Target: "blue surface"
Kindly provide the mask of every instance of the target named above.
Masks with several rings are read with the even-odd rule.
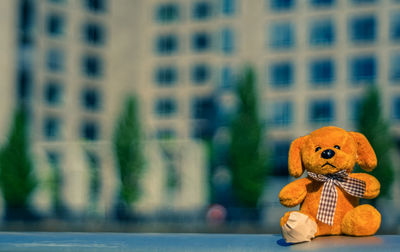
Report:
[[[122,252],[129,251],[160,251],[164,252],[172,251],[176,252],[181,251],[357,251],[361,250],[366,251],[400,251],[400,236],[394,235],[388,235],[368,237],[355,237],[337,236],[319,237],[310,242],[293,245],[285,243],[280,235],[251,235],[223,234],[148,234],[104,233],[0,233],[0,251],[39,251],[43,252],[50,251],[118,251]]]

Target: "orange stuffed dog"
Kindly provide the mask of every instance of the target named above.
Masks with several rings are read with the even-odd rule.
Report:
[[[281,219],[282,234],[286,241],[294,243],[308,241],[316,236],[345,234],[355,236],[366,236],[375,234],[381,224],[381,214],[369,204],[359,205],[359,198],[371,199],[377,197],[380,191],[380,184],[377,179],[367,173],[351,173],[356,163],[364,170],[371,171],[377,166],[377,160],[374,151],[365,136],[360,133],[346,131],[337,127],[330,126],[318,129],[306,136],[300,137],[292,142],[289,152],[289,172],[291,176],[300,177],[306,169],[308,176],[294,181],[287,185],[280,191],[279,198],[282,205],[289,207],[293,207],[300,204],[300,211],[289,211]]]

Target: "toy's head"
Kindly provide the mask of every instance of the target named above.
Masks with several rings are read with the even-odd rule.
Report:
[[[298,177],[302,175],[305,170],[318,174],[331,174],[345,169],[349,173],[352,171],[356,163],[363,169],[367,171],[371,171],[377,166],[377,160],[374,151],[365,136],[360,133],[354,132],[348,132],[338,127],[328,126],[314,131],[308,135],[295,139],[290,146],[289,155],[289,172],[291,176]]]

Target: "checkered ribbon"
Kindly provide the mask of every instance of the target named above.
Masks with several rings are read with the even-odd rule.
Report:
[[[353,196],[361,198],[364,194],[366,185],[364,181],[357,179],[349,177],[345,170],[343,170],[333,174],[329,174],[325,175],[308,172],[308,175],[313,179],[324,183],[320,199],[319,206],[317,214],[317,219],[324,223],[332,226],[337,202],[337,190],[335,185],[340,187],[349,194]]]

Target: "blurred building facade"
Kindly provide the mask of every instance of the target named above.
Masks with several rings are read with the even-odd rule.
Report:
[[[167,208],[181,209],[183,202],[190,202],[184,208],[191,209],[204,207],[207,203],[208,172],[207,151],[202,142],[229,141],[228,124],[236,105],[235,85],[245,66],[249,63],[256,71],[258,83],[259,113],[266,126],[265,141],[272,147],[274,168],[273,175],[287,179],[287,154],[291,140],[324,125],[336,125],[352,131],[364,88],[369,85],[378,85],[381,90],[384,114],[391,124],[391,129],[396,136],[400,136],[400,3],[394,0],[250,0],[8,0],[1,2],[1,24],[6,36],[0,42],[3,91],[0,95],[2,122],[9,122],[17,100],[30,105],[32,116],[32,138],[38,173],[44,182],[56,169],[61,179],[61,191],[67,207],[81,211],[87,207],[88,194],[98,198],[97,209],[109,209],[118,190],[118,184],[111,144],[113,128],[126,94],[132,92],[137,94],[141,105],[141,116],[147,140],[146,151],[149,167],[145,173],[143,199],[137,206],[144,211]],[[45,210],[50,205],[48,188],[39,188],[35,201]],[[100,176],[100,186],[92,192],[89,185],[94,176]],[[9,123],[1,123],[2,143],[7,137]],[[276,201],[276,195],[271,194],[269,201]],[[163,184],[172,185],[167,191]]]
[[[381,92],[383,115],[390,123],[393,134],[399,136],[398,112],[400,88],[398,75],[400,6],[398,1],[326,0],[262,0],[248,1],[230,0],[208,1],[173,1],[155,0],[146,2],[144,9],[146,30],[142,38],[146,47],[142,49],[144,83],[150,84],[144,88],[149,96],[146,100],[147,112],[155,135],[162,137],[166,135],[178,138],[190,137],[207,139],[207,135],[224,138],[226,134],[226,123],[235,106],[235,84],[246,64],[255,67],[258,79],[259,113],[266,126],[265,140],[271,147],[273,154],[273,175],[287,178],[287,154],[292,140],[324,125],[336,125],[349,130],[355,130],[355,123],[365,89],[370,85],[378,85]],[[200,110],[205,111],[208,125],[197,119],[195,113]],[[210,102],[195,103],[201,94],[206,99],[211,96]],[[272,195],[267,201],[276,201],[277,195]],[[279,186],[271,191],[279,191]],[[212,112],[206,112],[209,107]]]
[[[207,138],[207,130],[215,133],[212,126],[206,126],[198,120],[200,110],[213,119],[213,114],[207,109],[220,111],[235,103],[235,98],[225,94],[234,92],[234,85],[245,65],[250,64],[255,68],[258,75],[260,106],[260,114],[268,127],[268,139],[273,141],[277,153],[285,152],[291,140],[312,130],[327,124],[337,125],[350,130],[354,128],[361,98],[367,85],[378,85],[382,91],[383,110],[385,117],[390,120],[394,133],[398,136],[398,96],[400,89],[398,82],[399,26],[400,7],[397,1],[323,0],[298,1],[274,0],[241,1],[237,0],[201,1],[171,1],[147,0],[143,10],[145,22],[142,37],[145,46],[142,50],[143,83],[149,83],[143,88],[148,95],[146,99],[147,114],[157,136],[174,136],[178,138],[194,137]],[[207,102],[208,97],[212,98],[213,102]],[[197,102],[199,97],[205,102]]]
[[[39,183],[33,199],[34,206],[41,212],[67,211],[72,214],[88,213],[101,216],[111,214],[118,198],[119,182],[112,145],[112,139],[116,121],[121,112],[127,95],[137,92],[139,79],[136,75],[140,68],[140,63],[136,56],[139,50],[137,35],[140,30],[142,5],[140,1],[120,0],[116,1],[100,0],[11,0],[2,2],[2,26],[6,35],[1,46],[3,84],[1,118],[1,143],[6,142],[15,106],[22,104],[29,109],[31,139],[35,170]],[[147,162],[143,183],[143,197],[138,203],[138,209],[146,212],[159,211],[165,208],[191,210],[200,208],[206,204],[205,174],[204,151],[202,146],[194,142],[186,141],[177,141],[171,149],[179,149],[182,157],[169,160],[163,150],[150,136],[143,146]],[[185,179],[180,187],[192,188],[190,190],[182,189],[168,196],[165,189],[167,173],[162,171],[174,166]],[[198,160],[194,163],[188,162],[187,157]],[[142,126],[146,130],[146,122]]]
[[[40,182],[35,197],[36,206],[45,211],[51,209],[55,203],[59,207],[68,207],[73,212],[86,208],[90,197],[95,198],[103,208],[110,204],[115,192],[109,189],[114,183],[112,174],[113,160],[111,159],[109,141],[113,125],[108,122],[110,117],[114,118],[109,101],[113,96],[113,89],[108,88],[111,76],[109,72],[110,36],[110,18],[109,5],[104,1],[51,1],[19,0],[17,1],[6,1],[10,7],[11,18],[1,24],[15,29],[16,33],[12,38],[13,43],[8,50],[14,52],[15,68],[10,72],[12,89],[8,96],[14,99],[10,105],[23,104],[30,110],[32,151],[37,176]],[[102,181],[96,189],[89,186],[95,178]]]

